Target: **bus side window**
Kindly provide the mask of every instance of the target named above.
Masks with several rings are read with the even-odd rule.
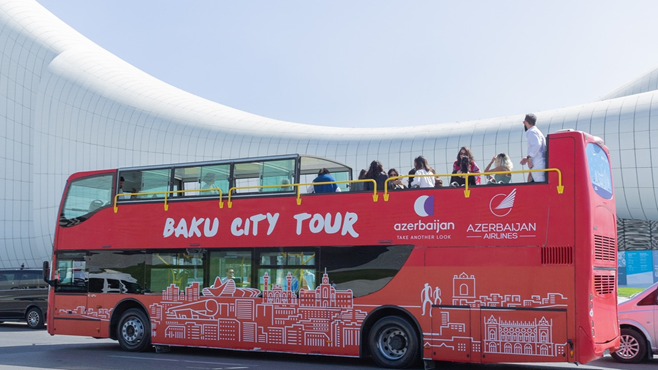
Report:
[[[234,281],[236,287],[241,288],[253,287],[251,278],[252,270],[252,251],[215,251],[210,253],[209,285],[213,285],[218,277],[223,284],[230,279]]]

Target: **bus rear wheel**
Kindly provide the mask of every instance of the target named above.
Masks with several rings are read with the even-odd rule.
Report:
[[[397,316],[390,316],[378,320],[373,326],[369,334],[368,344],[374,361],[380,366],[390,368],[406,368],[416,363],[419,353],[418,337],[415,330],[409,322]]]
[[[134,308],[126,311],[121,317],[118,328],[118,340],[121,347],[124,350],[132,352],[139,352],[144,350],[150,345],[150,324],[146,315],[143,310]]]

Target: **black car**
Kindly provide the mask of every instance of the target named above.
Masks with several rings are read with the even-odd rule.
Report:
[[[43,328],[45,324],[45,314],[47,309],[48,293],[48,284],[43,280],[42,269],[18,268],[20,269],[0,269],[0,322],[9,321],[26,321],[29,327],[35,329]]]

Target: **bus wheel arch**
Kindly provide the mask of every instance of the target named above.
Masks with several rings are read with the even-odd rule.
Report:
[[[147,311],[142,304],[134,300],[124,300],[118,304],[113,311],[110,323],[110,338],[118,340],[122,348],[127,351],[138,352],[142,351],[149,347],[151,342],[151,324]]]
[[[361,340],[361,357],[372,356],[374,361],[382,367],[395,368],[406,368],[418,363],[422,356],[421,335],[420,326],[413,316],[407,311],[398,307],[390,306],[384,306],[370,313],[362,325]]]

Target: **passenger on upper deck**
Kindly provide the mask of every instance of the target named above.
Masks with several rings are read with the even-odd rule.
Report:
[[[216,176],[214,172],[209,172],[204,176],[201,188],[202,189],[215,189],[219,188],[215,185]],[[218,195],[220,191],[216,190],[208,190],[200,192],[200,195]]]
[[[384,171],[382,163],[376,160],[373,160],[370,165],[369,169],[364,177],[367,179],[375,179],[377,186],[377,191],[384,191],[385,182],[388,177],[385,171]],[[370,191],[374,190],[374,184],[371,182],[365,182],[364,185],[364,190]]]
[[[364,190],[364,183],[362,182],[358,182],[356,183],[351,183],[351,191],[360,191]],[[362,169],[359,174],[358,179],[360,180],[364,179],[367,172],[365,169]]]
[[[513,164],[509,156],[505,153],[500,153],[494,156],[483,172],[494,172],[511,171],[513,167]],[[497,174],[493,175],[489,175],[488,178],[489,182],[498,184],[502,183],[506,184],[510,182],[511,178],[511,174]],[[496,167],[492,168],[491,167],[493,163]]]
[[[453,164],[453,172],[460,170],[461,164],[461,160],[465,155],[469,160],[469,173],[477,173],[481,172],[480,169],[475,162],[474,157],[472,153],[468,147],[461,147],[459,151],[457,156],[457,160]],[[480,184],[480,176],[475,176],[475,180],[476,184]]]
[[[427,161],[422,155],[414,159],[415,175],[431,175],[430,168]],[[435,185],[435,177],[427,176],[429,177],[414,177],[410,187],[419,188],[433,188]]]
[[[414,179],[413,177],[408,177],[408,188],[410,188],[413,186],[411,185]],[[408,175],[414,175],[417,169],[413,168],[408,172]]]
[[[546,167],[545,160],[546,140],[543,134],[536,126],[536,116],[531,113],[526,115],[523,123],[526,134],[527,145],[528,149],[527,156],[521,160],[520,164],[524,166],[527,162],[529,168],[534,170],[545,169]],[[545,181],[545,172],[531,172],[528,177],[528,182],[541,182]]]
[[[471,168],[469,158],[465,156],[461,158],[461,164],[459,170],[453,170],[453,174],[461,174],[474,173],[469,169]],[[450,180],[452,187],[463,186],[465,185],[466,180],[464,176],[452,176]],[[476,185],[475,176],[468,176],[469,185]]]
[[[405,189],[406,187],[400,178],[395,180],[389,181],[389,189],[392,190],[398,190]],[[397,177],[400,176],[396,169],[395,168],[391,168],[388,172],[388,176],[389,178],[393,177]]]
[[[335,183],[329,184],[313,185],[313,192],[317,193],[321,193],[340,192],[340,188]],[[329,171],[327,168],[323,168],[318,172],[318,176],[313,180],[313,183],[322,182],[336,182],[335,177],[331,176]]]

